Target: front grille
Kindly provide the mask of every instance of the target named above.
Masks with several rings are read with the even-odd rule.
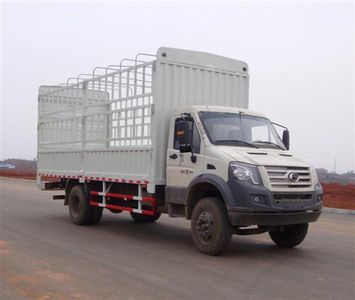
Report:
[[[312,194],[302,194],[295,193],[291,194],[274,194],[273,196],[275,200],[308,200],[312,199]]]
[[[311,178],[310,169],[307,167],[295,167],[273,166],[265,166],[271,186],[275,188],[300,188],[307,187],[311,186]]]

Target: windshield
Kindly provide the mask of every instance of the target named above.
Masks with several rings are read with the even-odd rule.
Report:
[[[210,140],[213,144],[230,145],[234,145],[259,148],[259,147],[266,148],[278,148],[284,150],[286,149],[271,122],[267,118],[253,116],[242,113],[212,112],[199,112],[199,116]]]

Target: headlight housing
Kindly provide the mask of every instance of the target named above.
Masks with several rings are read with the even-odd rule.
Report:
[[[323,190],[321,185],[318,181],[315,185],[315,189],[316,193],[318,193],[323,194]]]
[[[323,191],[322,187],[318,181],[315,186],[315,190],[316,198],[318,202],[322,202],[323,200]]]
[[[230,164],[231,172],[233,176],[233,177],[240,181],[246,181],[254,185],[261,185],[261,177],[257,168],[257,166],[249,164],[237,162],[233,162]]]

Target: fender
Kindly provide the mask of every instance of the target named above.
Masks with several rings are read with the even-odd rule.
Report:
[[[234,199],[231,191],[228,185],[223,178],[214,174],[200,174],[191,181],[188,187],[186,192],[185,207],[185,215],[187,219],[191,219],[192,209],[196,202],[195,195],[198,194],[199,187],[203,188],[203,185],[213,186],[219,193],[221,195],[227,209],[227,210],[231,207],[235,206]]]

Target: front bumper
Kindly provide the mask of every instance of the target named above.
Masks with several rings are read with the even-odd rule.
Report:
[[[284,191],[277,192],[268,190],[264,185],[253,185],[247,182],[237,180],[230,174],[227,184],[230,191],[231,191],[232,197],[228,204],[227,209],[228,210],[244,213],[287,213],[304,211],[319,211],[322,207],[322,201],[323,193],[321,187],[312,189],[308,191],[300,191],[297,189],[288,189]]]
[[[262,225],[267,226],[286,225],[297,224],[308,223],[317,221],[321,213],[321,210],[308,211],[300,212],[282,212],[256,213],[258,212],[247,213],[230,210],[228,212],[229,219],[232,225],[238,226]]]

